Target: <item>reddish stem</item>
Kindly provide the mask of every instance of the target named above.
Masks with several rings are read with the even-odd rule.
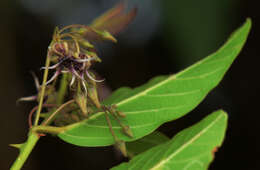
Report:
[[[33,127],[32,126],[32,116],[34,112],[38,109],[38,106],[35,106],[30,112],[28,118],[28,120],[29,128]],[[54,107],[57,105],[55,104],[43,104],[42,107]]]

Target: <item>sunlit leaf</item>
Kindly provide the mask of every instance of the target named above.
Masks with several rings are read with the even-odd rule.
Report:
[[[135,157],[128,163],[123,163],[116,167],[112,168],[114,170],[137,169],[154,170],[164,169],[185,170],[206,170],[214,157],[215,150],[222,144],[224,137],[227,125],[227,114],[221,110],[211,114],[198,123],[191,127],[184,130],[179,133],[171,140],[163,144],[157,146]]]
[[[229,39],[219,50],[175,75],[167,76],[161,76],[153,79],[146,84],[140,87],[134,89],[124,88],[118,90],[103,104],[116,104],[119,110],[124,112],[126,114],[126,118],[121,119],[123,124],[130,126],[133,133],[134,137],[130,138],[123,134],[121,128],[111,115],[110,118],[112,122],[113,129],[118,138],[125,141],[133,141],[147,135],[152,132],[162,124],[166,122],[174,120],[183,116],[196,107],[206,96],[221,80],[232,63],[241,50],[247,38],[251,25],[250,19],[248,19],[243,26],[233,33]],[[71,125],[66,127],[66,130],[59,134],[58,135],[61,139],[69,143],[82,146],[102,146],[114,144],[114,139],[110,133],[103,111],[95,114],[88,119]]]

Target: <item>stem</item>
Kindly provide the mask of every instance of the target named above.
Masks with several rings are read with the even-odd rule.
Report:
[[[40,98],[39,105],[36,115],[35,121],[34,124],[35,126],[38,125],[39,119],[40,118],[40,114],[42,107],[44,96],[46,85],[48,74],[48,68],[50,64],[50,58],[49,53],[46,58],[45,68],[46,66],[46,68],[44,72],[43,82],[41,88]]]
[[[22,145],[20,149],[20,152],[16,160],[13,164],[11,168],[9,169],[12,170],[17,170],[21,169],[21,168],[31,152],[35,145],[39,139],[39,137],[36,133],[30,132],[29,131],[29,135],[27,141],[23,144]]]
[[[61,84],[60,85],[58,94],[57,99],[57,105],[61,105],[63,103],[65,95],[66,95],[68,80],[67,81],[68,77],[68,74],[63,74],[61,81]]]
[[[62,127],[49,126],[45,126],[44,124],[44,126],[40,125],[41,126],[36,126],[32,127],[32,131],[38,133],[47,133],[54,134],[58,134],[64,131],[65,129],[66,131],[66,126]]]
[[[28,124],[31,129],[32,126],[32,116],[34,112],[38,109],[38,106],[35,106],[31,111],[29,114],[28,119]],[[43,104],[43,107],[54,107],[57,105],[53,104]]]
[[[107,112],[104,108],[104,110],[105,116],[107,123],[109,127],[109,129],[116,143],[117,142],[119,141],[119,140],[115,134],[113,128],[112,130],[112,125]]]
[[[14,163],[11,168],[11,170],[17,170],[21,169],[21,168],[31,152],[35,145],[39,139],[40,138],[38,134],[36,133],[47,133],[56,134],[60,133],[66,129],[65,127],[61,127],[45,126],[35,126],[33,127],[32,127],[28,137],[27,141],[21,146],[19,155]],[[43,122],[43,125],[46,125],[51,122],[57,113],[67,105],[73,102],[74,102],[74,100],[70,100],[62,105],[49,117]]]

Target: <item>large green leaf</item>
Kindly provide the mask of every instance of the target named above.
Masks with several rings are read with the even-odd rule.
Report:
[[[116,91],[108,100],[103,103],[108,104],[115,104],[118,106],[118,110],[123,111],[127,116],[122,121],[124,124],[129,125],[133,132],[134,137],[130,138],[123,134],[121,129],[117,122],[111,116],[112,125],[115,132],[119,139],[126,141],[131,141],[136,140],[152,132],[163,123],[174,120],[186,114],[197,106],[215,86],[219,83],[230,66],[242,48],[247,38],[251,25],[250,19],[247,19],[244,25],[232,34],[228,41],[216,52],[175,75],[158,77],[151,80],[146,84],[132,90],[128,88],[122,88]],[[110,132],[103,112],[95,114],[88,119],[74,124],[67,127],[66,130],[57,135],[66,142],[81,146],[102,146],[114,144],[114,140]]]
[[[181,170],[207,170],[209,163],[214,159],[214,152],[216,151],[216,147],[219,147],[222,143],[227,125],[227,114],[221,110],[211,114],[195,125],[182,131],[175,136],[172,140],[163,144],[157,146],[135,157],[128,163],[123,163],[118,166],[113,168],[113,170],[123,170],[127,169],[150,170],[168,169]]]

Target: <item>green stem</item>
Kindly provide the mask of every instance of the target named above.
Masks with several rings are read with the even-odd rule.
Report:
[[[67,127],[66,126],[62,127],[49,126],[45,126],[39,125],[41,126],[35,126],[31,128],[33,129],[30,129],[34,132],[39,133],[47,133],[54,134],[58,134],[66,130]]]
[[[21,168],[31,152],[34,147],[39,139],[39,137],[36,133],[30,132],[29,131],[29,135],[27,141],[23,144],[21,145],[20,152],[16,160],[13,164],[11,168],[9,169],[12,170],[17,170],[21,169]]]
[[[57,105],[61,105],[63,103],[65,95],[66,95],[68,80],[67,81],[68,77],[68,74],[63,74],[60,85],[58,94],[57,99]]]
[[[37,110],[34,124],[35,126],[30,130],[27,141],[23,144],[21,145],[19,154],[17,158],[10,169],[13,170],[20,170],[33,149],[40,137],[37,133],[43,132],[55,134],[59,133],[65,129],[63,128],[47,126],[37,126],[39,122],[40,115],[42,108],[44,96],[48,74],[48,68],[50,64],[50,60],[49,53],[46,58],[45,68],[46,67],[47,68],[44,73],[43,80],[41,88],[40,97],[38,108]],[[63,103],[65,95],[66,95],[67,87],[67,80],[68,76],[67,74],[63,74],[63,75],[60,86],[58,95],[57,104],[59,105]],[[53,116],[48,117],[46,120],[47,124],[51,119],[52,121]]]
[[[27,141],[25,143],[21,145],[19,154],[17,158],[10,169],[13,170],[17,170],[21,169],[24,163],[27,159],[29,155],[39,139],[40,138],[38,134],[31,131],[30,130]],[[38,125],[41,111],[43,103],[44,96],[46,85],[48,75],[48,68],[50,64],[50,58],[49,53],[47,54],[45,66],[47,69],[45,69],[42,85],[41,87],[40,98],[38,107],[35,120],[34,125]]]
[[[34,124],[35,126],[38,125],[39,120],[40,116],[40,114],[42,107],[44,96],[46,85],[48,74],[48,68],[50,64],[50,58],[49,53],[46,58],[45,68],[46,67],[44,74],[43,81],[41,88],[40,99],[39,104],[36,115]]]

